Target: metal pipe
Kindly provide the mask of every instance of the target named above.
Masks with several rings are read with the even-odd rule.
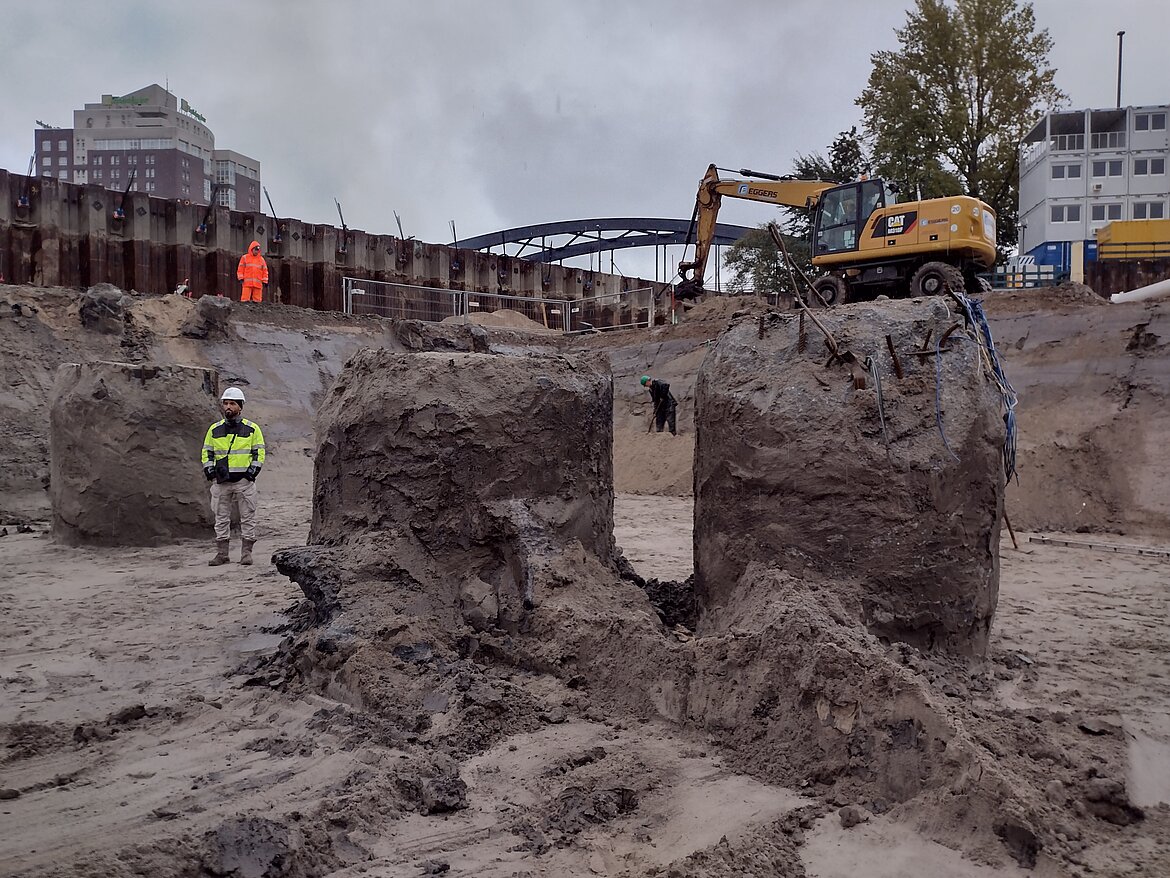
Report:
[[[1121,100],[1122,78],[1122,60],[1123,38],[1126,31],[1122,30],[1117,32],[1118,40],[1117,86],[1117,108],[1120,109],[1122,105]]]
[[[1170,278],[1126,292],[1112,294],[1109,299],[1113,303],[1120,303],[1142,301],[1170,297]]]

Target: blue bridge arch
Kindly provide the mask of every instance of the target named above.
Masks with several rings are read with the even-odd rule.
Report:
[[[495,252],[497,246],[503,254],[543,263],[559,262],[568,258],[628,248],[688,244],[692,229],[692,220],[660,218],[627,217],[568,220],[512,228],[455,241],[454,247]],[[721,223],[716,225],[715,246],[730,246],[754,228]],[[550,243],[548,239],[566,238],[565,242]]]

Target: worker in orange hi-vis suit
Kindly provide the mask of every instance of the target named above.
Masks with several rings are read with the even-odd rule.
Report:
[[[243,283],[241,295],[241,302],[261,302],[263,298],[263,287],[269,283],[269,275],[267,263],[261,253],[259,241],[252,241],[247,252],[240,259],[237,271],[237,278]]]

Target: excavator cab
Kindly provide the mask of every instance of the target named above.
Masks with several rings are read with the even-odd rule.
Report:
[[[862,232],[871,214],[876,210],[894,203],[893,195],[881,180],[865,180],[839,186],[825,191],[820,198],[813,232],[815,256],[857,250]]]

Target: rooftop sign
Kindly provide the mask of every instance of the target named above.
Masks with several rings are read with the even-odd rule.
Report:
[[[145,96],[125,96],[121,97],[109,95],[102,95],[102,106],[138,106],[147,104],[148,100]]]
[[[186,99],[181,99],[180,106],[181,111],[195,118],[201,122],[206,123],[205,117],[191,106]]]

